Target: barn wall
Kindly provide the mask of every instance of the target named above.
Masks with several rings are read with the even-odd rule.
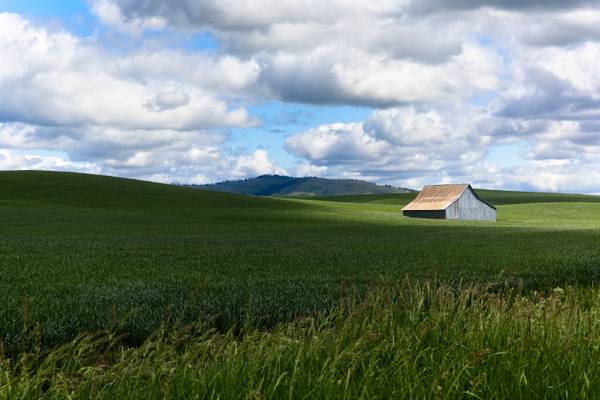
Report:
[[[446,219],[446,214],[445,210],[424,210],[422,211],[403,211],[403,215],[408,217],[421,218]]]
[[[446,218],[449,219],[471,220],[496,221],[496,210],[485,203],[479,200],[471,190],[467,189],[460,197],[459,199],[446,209]]]

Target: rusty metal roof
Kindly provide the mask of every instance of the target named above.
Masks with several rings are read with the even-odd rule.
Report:
[[[403,208],[403,211],[438,210],[444,210],[454,203],[470,185],[468,184],[445,184],[443,185],[429,185],[424,187],[415,199]]]

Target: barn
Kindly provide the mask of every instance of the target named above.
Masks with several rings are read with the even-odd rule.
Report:
[[[496,208],[480,198],[469,184],[446,184],[444,185],[433,185],[425,186],[414,200],[403,208],[403,215],[410,217],[463,220],[471,220],[496,221]]]

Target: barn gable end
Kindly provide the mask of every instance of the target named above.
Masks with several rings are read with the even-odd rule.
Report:
[[[459,198],[445,210],[446,212],[446,219],[468,220],[496,221],[496,210],[485,202],[478,198],[471,186],[469,185]]]

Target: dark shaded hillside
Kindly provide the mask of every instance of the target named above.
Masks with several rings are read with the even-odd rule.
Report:
[[[104,209],[116,209],[122,211],[157,211],[161,213],[195,212],[200,208],[222,208],[225,203],[231,210],[242,209],[285,209],[299,206],[270,199],[258,199],[233,194],[202,190],[145,181],[89,174],[42,171],[0,171],[0,203],[5,204],[14,203],[19,206],[56,205]],[[211,213],[201,213],[206,216]]]
[[[286,176],[274,175],[263,175],[258,177],[244,180],[228,181],[205,185],[194,185],[193,187],[210,190],[233,193],[261,196],[324,196],[362,194],[399,193],[411,191],[408,189],[379,185],[360,180],[348,179],[331,179],[312,177],[306,177],[298,178]]]

